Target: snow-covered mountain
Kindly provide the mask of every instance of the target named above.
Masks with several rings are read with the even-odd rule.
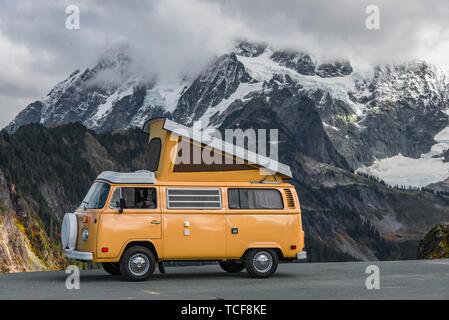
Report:
[[[156,79],[144,79],[139,73],[128,54],[126,47],[108,51],[93,68],[74,72],[65,80],[54,87],[46,97],[30,104],[11,123],[7,128],[11,133],[24,124],[35,122],[50,125],[72,122],[81,122],[89,128],[101,132],[140,126],[149,118],[162,115],[173,118],[177,121],[189,125],[200,119],[203,126],[220,127],[230,115],[238,113],[255,99],[262,96],[268,99],[276,92],[281,99],[275,108],[278,113],[285,107],[287,89],[294,91],[295,101],[308,100],[319,115],[323,129],[333,147],[348,168],[384,179],[390,185],[423,186],[449,178],[448,152],[449,148],[449,74],[448,70],[417,61],[396,65],[375,66],[369,71],[358,72],[347,60],[319,62],[307,52],[276,51],[267,46],[243,42],[238,44],[233,52],[225,53],[195,77],[180,79],[175,83],[162,83]]]
[[[162,114],[174,107],[185,85],[182,80],[175,84],[166,85],[151,79],[144,79],[130,59],[127,46],[122,46],[107,51],[93,68],[82,71],[76,70],[65,80],[58,84],[42,99],[34,102],[22,111],[7,127],[10,132],[25,124],[37,122],[42,124],[49,125],[77,122],[81,122],[89,128],[98,131],[109,131],[137,126],[139,126],[149,117]]]

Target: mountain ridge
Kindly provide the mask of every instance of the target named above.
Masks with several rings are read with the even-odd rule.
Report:
[[[187,125],[199,120],[206,126],[218,127],[238,103],[259,93],[269,92],[274,85],[295,87],[299,93],[312,99],[323,121],[327,134],[335,146],[354,170],[373,165],[375,160],[388,158],[400,154],[414,159],[431,150],[436,134],[449,125],[448,105],[449,97],[449,73],[446,69],[432,66],[422,61],[414,61],[398,65],[375,66],[370,73],[358,73],[346,59],[317,63],[314,57],[304,52],[274,51],[269,46],[240,42],[233,52],[223,54],[190,80],[182,79],[176,84],[158,83],[157,79],[145,80],[135,73],[135,64],[127,54],[126,46],[107,52],[93,68],[74,72],[64,81],[56,85],[45,98],[31,103],[5,128],[10,132],[27,123],[39,123],[50,125],[79,122],[96,131],[103,132],[140,126],[151,117],[164,116]]]

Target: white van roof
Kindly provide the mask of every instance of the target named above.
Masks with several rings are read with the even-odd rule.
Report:
[[[97,180],[105,180],[112,183],[123,184],[155,184],[156,182],[155,176],[154,172],[143,170],[132,172],[121,172],[105,171],[100,174],[97,178]]]

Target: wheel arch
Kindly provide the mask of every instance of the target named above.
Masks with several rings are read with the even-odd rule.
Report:
[[[279,245],[254,244],[255,245],[251,245],[246,248],[240,259],[243,260],[248,252],[251,250],[256,249],[270,249],[276,252],[277,255],[279,260],[280,261],[284,259],[284,255],[282,249]]]
[[[152,252],[155,257],[156,261],[159,261],[159,256],[156,247],[152,241],[148,240],[131,240],[127,242],[127,243],[123,248],[119,256],[121,260],[121,256],[122,257],[124,252],[128,249],[135,246],[140,246],[144,247],[148,249]]]

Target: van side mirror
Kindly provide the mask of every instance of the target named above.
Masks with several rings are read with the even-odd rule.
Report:
[[[120,198],[119,203],[119,213],[123,213],[123,209],[125,209],[126,205],[125,200],[124,198]]]

